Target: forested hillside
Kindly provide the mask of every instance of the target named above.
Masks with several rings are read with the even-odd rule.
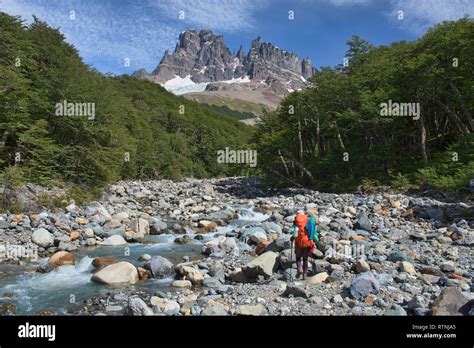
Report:
[[[248,127],[206,106],[172,95],[159,86],[150,82],[137,80],[126,76],[105,76],[84,64],[76,49],[64,41],[64,37],[59,31],[36,19],[33,24],[27,26],[18,18],[0,12],[0,170],[4,177],[13,177],[19,180],[44,184],[63,182],[98,187],[112,180],[131,178],[144,179],[167,178],[177,179],[183,176],[203,177],[239,174],[242,167],[217,164],[216,151],[226,147],[235,148],[245,147],[250,133]],[[94,105],[94,117],[58,115],[56,103],[85,103]]]
[[[348,41],[347,62],[335,68],[323,68],[311,80],[313,87],[290,95],[283,102],[278,112],[267,114],[258,128],[256,139],[259,151],[260,165],[275,182],[290,184],[298,183],[333,191],[352,189],[362,182],[388,184],[401,188],[424,181],[443,189],[452,189],[468,185],[470,179],[474,178],[474,127],[472,114],[474,110],[474,21],[468,17],[454,22],[445,22],[430,30],[416,42],[396,42],[389,46],[374,47],[357,36]],[[420,116],[382,116],[382,103],[418,103]]]

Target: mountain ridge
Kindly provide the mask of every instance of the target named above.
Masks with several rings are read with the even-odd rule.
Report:
[[[269,42],[263,42],[260,36],[252,40],[249,50],[245,55],[242,44],[234,54],[226,45],[222,35],[215,35],[209,28],[198,31],[194,29],[189,29],[180,33],[178,41],[173,52],[166,51],[157,67],[150,74],[144,69],[137,70],[132,76],[141,79],[147,79],[159,84],[175,94],[200,93],[214,92],[214,94],[224,91],[233,98],[240,99],[247,99],[242,90],[255,91],[264,104],[273,109],[277,106],[279,101],[292,91],[304,88],[307,84],[306,80],[312,76],[316,71],[309,57],[302,59],[295,53],[280,48]]]

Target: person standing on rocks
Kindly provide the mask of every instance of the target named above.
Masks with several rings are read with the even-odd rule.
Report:
[[[305,280],[308,272],[308,259],[311,251],[315,244],[314,240],[310,236],[308,229],[313,227],[308,226],[308,216],[302,212],[298,212],[297,216],[295,217],[294,224],[292,228],[292,235],[291,240],[295,242],[295,252],[297,268],[297,276],[301,275]],[[315,221],[312,216],[312,221],[310,224]]]

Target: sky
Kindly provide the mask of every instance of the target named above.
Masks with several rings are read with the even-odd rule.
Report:
[[[283,49],[294,52],[303,58],[310,57],[315,67],[332,66],[342,63],[347,48],[345,42],[355,34],[375,45],[389,44],[395,41],[416,39],[424,34],[428,28],[445,20],[455,20],[466,15],[474,16],[474,0],[0,0],[0,10],[13,15],[19,15],[30,24],[33,14],[51,26],[60,29],[67,41],[77,48],[85,62],[103,73],[130,74],[141,67],[150,72],[157,67],[165,50],[173,51],[180,33],[187,29],[210,29],[217,35],[223,35],[225,43],[233,51],[237,51],[242,43],[246,53],[253,39],[259,36],[266,42],[270,42]]]

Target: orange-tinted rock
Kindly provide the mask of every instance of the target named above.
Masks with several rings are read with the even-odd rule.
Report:
[[[266,248],[271,242],[267,240],[263,240],[259,242],[256,247],[255,252],[258,255],[260,255],[264,253]]]
[[[18,214],[17,215],[13,215],[11,218],[11,221],[17,223],[22,221],[22,216]]]
[[[72,231],[70,235],[70,237],[71,241],[75,240],[79,238],[80,238],[80,232],[76,231]]]
[[[104,256],[96,258],[92,261],[92,265],[96,268],[99,268],[116,263],[117,261],[117,259],[113,256]]]
[[[76,259],[74,255],[66,251],[59,251],[52,255],[48,261],[48,263],[49,263],[56,266],[70,265],[74,265]]]
[[[143,280],[151,278],[151,272],[141,267],[137,267],[139,278],[141,280]]]

